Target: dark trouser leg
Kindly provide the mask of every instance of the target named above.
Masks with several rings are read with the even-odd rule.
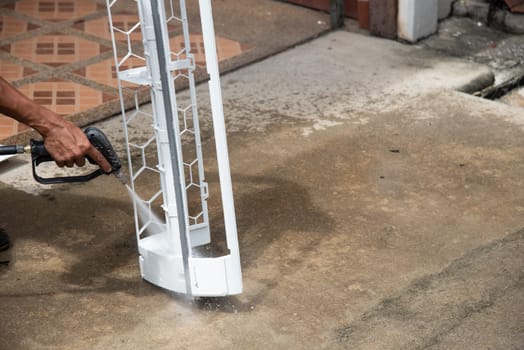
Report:
[[[10,245],[10,241],[9,237],[5,231],[4,229],[0,228],[0,251],[3,251],[9,249]]]

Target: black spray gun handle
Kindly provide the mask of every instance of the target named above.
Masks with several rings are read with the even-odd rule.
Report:
[[[30,145],[32,161],[33,176],[38,183],[45,184],[69,183],[78,182],[85,182],[95,178],[105,173],[102,169],[99,168],[92,172],[84,175],[46,178],[42,177],[37,174],[36,168],[41,164],[45,162],[54,162],[54,160],[46,150],[43,141],[39,140],[31,140]],[[84,130],[84,132],[91,143],[106,159],[110,164],[112,168],[111,173],[118,172],[121,168],[121,164],[119,158],[108,139],[102,131],[95,127],[89,127]],[[98,164],[89,157],[86,157],[91,164]]]

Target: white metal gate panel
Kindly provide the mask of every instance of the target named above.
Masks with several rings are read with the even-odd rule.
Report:
[[[192,53],[185,0],[107,0],[107,4],[115,59],[115,68],[120,96],[130,173],[130,190],[133,198],[140,267],[143,278],[166,289],[195,296],[222,296],[242,293],[242,282],[237,232],[231,180],[213,21],[210,0],[199,0],[202,34],[207,67],[209,91],[227,246],[229,254],[218,257],[197,257],[192,248],[210,243],[210,226],[207,202],[208,188],[205,178],[194,73],[195,61]],[[189,102],[177,98],[175,87],[177,79],[185,79],[189,88]],[[145,111],[139,104],[142,89],[150,89],[152,113]],[[179,48],[172,47],[168,33],[178,28],[183,39]],[[139,20],[136,24],[124,9],[131,5],[138,6]],[[134,96],[134,105],[131,109],[124,102],[128,96]],[[163,219],[157,219],[157,213],[161,207]],[[158,182],[158,188],[152,190],[154,181]]]

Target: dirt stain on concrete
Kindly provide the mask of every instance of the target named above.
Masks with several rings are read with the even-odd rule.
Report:
[[[521,269],[524,263],[524,230],[520,230],[504,238],[475,249],[454,261],[443,271],[414,280],[408,287],[383,300],[377,305],[366,312],[357,320],[337,331],[338,342],[354,349],[397,349],[401,348],[418,349],[428,349],[438,345],[445,338],[474,315],[484,313],[494,306],[506,295],[514,292],[521,293],[524,286],[524,275]],[[524,345],[524,335],[512,338],[508,348],[518,348]],[[514,305],[520,312],[521,325],[524,320],[524,306]],[[485,283],[488,281],[492,282],[495,278],[498,283]]]

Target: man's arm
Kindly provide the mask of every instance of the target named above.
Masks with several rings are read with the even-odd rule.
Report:
[[[54,112],[36,103],[21,93],[0,76],[0,112],[34,129],[43,136],[45,148],[60,167],[66,166],[71,167],[75,164],[82,167],[85,163],[85,157],[88,156],[96,162],[105,172],[111,172],[111,166],[108,162],[97,149],[93,147],[83,132],[74,124],[64,119]]]

